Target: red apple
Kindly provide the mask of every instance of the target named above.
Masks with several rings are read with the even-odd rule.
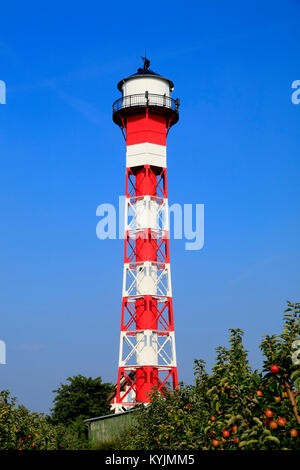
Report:
[[[273,417],[273,413],[270,409],[266,409],[265,411],[265,415],[267,418],[271,418]]]
[[[279,417],[277,420],[277,422],[278,426],[283,427],[286,425],[286,419],[282,417]]]

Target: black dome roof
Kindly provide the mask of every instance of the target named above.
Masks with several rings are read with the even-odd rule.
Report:
[[[128,80],[136,77],[149,76],[155,76],[160,77],[165,80],[169,82],[170,90],[173,91],[174,87],[174,85],[172,81],[155,72],[150,69],[149,70],[150,60],[147,59],[143,57],[142,58],[144,61],[144,67],[142,68],[138,68],[136,73],[133,74],[123,79],[119,82],[117,86],[120,91],[122,91],[122,85]]]

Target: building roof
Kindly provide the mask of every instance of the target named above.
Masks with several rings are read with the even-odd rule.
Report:
[[[89,422],[94,421],[100,420],[108,418],[117,417],[117,416],[126,414],[137,410],[135,409],[129,409],[129,410],[117,413],[113,413],[106,415],[96,417],[87,419],[84,420],[85,423]]]
[[[133,74],[127,77],[122,79],[118,84],[117,86],[120,91],[122,91],[122,87],[125,82],[133,78],[137,77],[137,78],[150,76],[154,76],[159,77],[165,80],[169,83],[170,89],[172,92],[174,88],[174,83],[170,80],[155,72],[149,68],[150,64],[150,60],[149,60],[144,57],[141,58],[144,60],[144,67],[142,68],[138,68],[136,73]]]

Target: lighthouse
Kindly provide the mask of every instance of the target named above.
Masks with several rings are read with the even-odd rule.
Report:
[[[176,388],[178,384],[174,326],[169,245],[169,227],[166,141],[170,128],[179,120],[179,100],[171,97],[174,87],[173,82],[150,69],[150,60],[143,58],[143,66],[135,73],[117,83],[122,96],[113,103],[113,120],[120,128],[126,143],[125,215],[124,242],[124,260],[119,358],[116,394],[112,406],[115,412],[125,411],[139,403],[148,403],[153,389],[163,391],[169,386]]]

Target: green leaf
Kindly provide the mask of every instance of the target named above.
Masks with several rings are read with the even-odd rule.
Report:
[[[206,392],[206,395],[209,396],[213,393],[213,392],[218,390],[216,386],[213,387]]]
[[[239,447],[241,448],[248,444],[248,441],[242,441],[239,443]]]
[[[280,445],[280,442],[278,438],[274,436],[268,436],[263,440],[266,441],[271,441],[279,445]]]
[[[253,421],[259,425],[261,428],[263,426],[263,422],[259,419],[257,417],[253,417]]]

